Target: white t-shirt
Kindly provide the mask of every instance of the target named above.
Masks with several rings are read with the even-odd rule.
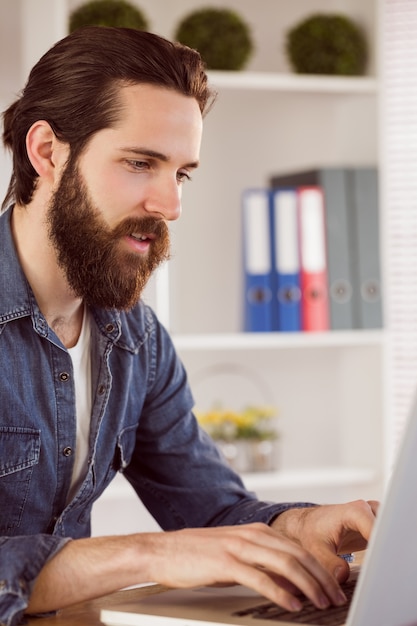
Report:
[[[77,343],[74,347],[68,349],[73,365],[76,402],[76,443],[73,472],[70,490],[68,496],[68,502],[72,499],[81,483],[85,477],[87,469],[92,400],[91,385],[91,329],[90,314],[85,306],[81,333]]]

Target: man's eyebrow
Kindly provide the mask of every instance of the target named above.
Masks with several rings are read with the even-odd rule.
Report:
[[[156,159],[165,162],[170,162],[170,157],[163,153],[148,148],[134,147],[123,147],[120,151],[125,153],[134,154],[138,156],[144,156]],[[191,168],[198,168],[199,164],[199,160],[184,164],[184,167]]]

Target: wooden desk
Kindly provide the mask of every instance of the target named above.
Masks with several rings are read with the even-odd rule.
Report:
[[[149,585],[151,586],[140,587],[117,592],[94,600],[81,603],[60,611],[55,615],[44,617],[28,618],[25,626],[102,626],[103,622],[100,619],[100,612],[102,608],[109,607],[114,608],[123,603],[155,593],[158,593],[167,588],[160,585]]]
[[[102,608],[110,607],[114,608],[121,604],[152,594],[162,592],[166,587],[159,585],[151,585],[142,587],[120,591],[94,600],[81,603],[60,611],[55,615],[43,618],[29,618],[25,626],[102,626],[103,622],[100,619],[100,612]],[[363,551],[355,555],[354,565],[360,565],[363,559]]]

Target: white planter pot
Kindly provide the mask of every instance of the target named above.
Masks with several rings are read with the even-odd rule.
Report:
[[[232,468],[239,473],[276,471],[279,466],[279,440],[260,440],[242,439],[233,441],[216,441],[216,443]]]

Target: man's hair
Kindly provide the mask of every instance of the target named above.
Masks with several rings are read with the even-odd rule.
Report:
[[[26,149],[26,135],[33,123],[39,120],[47,121],[58,139],[69,144],[71,157],[76,160],[95,133],[116,123],[120,115],[121,107],[120,89],[122,85],[143,83],[165,87],[195,98],[204,116],[215,96],[209,87],[204,65],[198,52],[178,43],[172,42],[151,33],[127,28],[85,27],[77,30],[54,45],[33,68],[20,98],[3,113],[4,126],[3,143],[13,154],[13,171],[3,207],[13,200],[21,204],[28,204],[32,198],[38,175],[30,163]]]

